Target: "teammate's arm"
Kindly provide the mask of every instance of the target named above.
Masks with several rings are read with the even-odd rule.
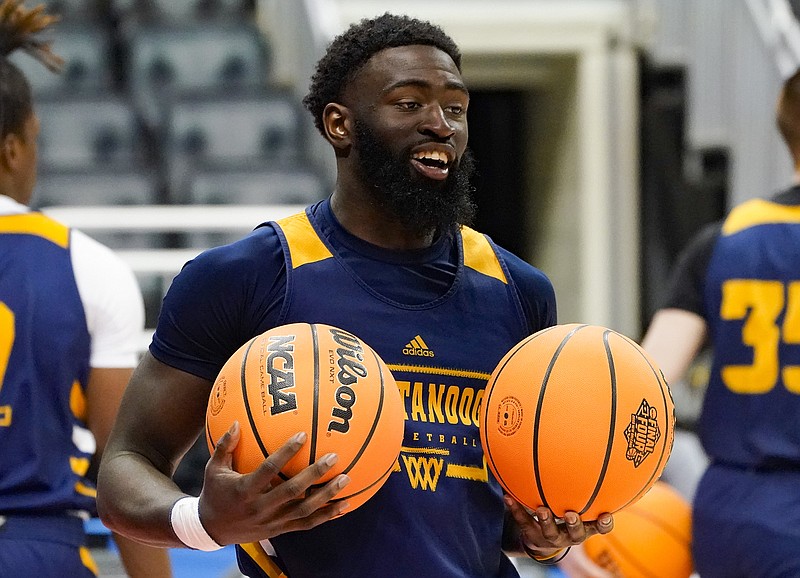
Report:
[[[707,328],[705,320],[699,315],[693,312],[677,308],[667,308],[657,311],[653,318],[642,341],[642,346],[653,358],[664,374],[664,378],[668,384],[676,384],[683,377],[690,365],[705,343]]]

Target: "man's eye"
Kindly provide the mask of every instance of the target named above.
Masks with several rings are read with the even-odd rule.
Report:
[[[419,103],[413,102],[400,102],[396,104],[400,108],[406,110],[413,110],[419,107]]]
[[[464,107],[463,107],[459,105],[454,105],[447,108],[447,109],[451,114],[458,115],[462,115],[464,112]]]

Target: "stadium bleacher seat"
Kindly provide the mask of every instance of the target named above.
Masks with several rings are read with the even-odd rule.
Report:
[[[182,200],[186,204],[200,204],[204,205],[225,204],[259,205],[264,204],[289,204],[306,205],[321,199],[327,194],[326,185],[320,174],[305,164],[293,164],[283,163],[271,164],[255,162],[244,166],[225,166],[198,168],[192,172],[192,177],[188,182]],[[217,232],[205,233],[194,232],[186,233],[184,245],[192,247],[207,247],[228,243],[243,236],[239,233],[230,234]]]
[[[46,0],[45,3],[48,13],[56,15],[63,21],[70,21],[95,22],[102,23],[107,22],[108,16],[107,3],[102,0]]]
[[[163,105],[186,93],[214,90],[239,91],[267,87],[269,80],[269,68],[268,47],[259,30],[251,23],[196,23],[189,25],[158,24],[134,26],[127,38],[128,58],[127,82],[134,105],[148,128],[157,128],[163,121]]]
[[[188,22],[202,20],[213,20],[218,21],[224,19],[243,20],[252,16],[254,9],[254,2],[250,0],[116,0],[112,10],[124,20],[130,20],[154,22]]]
[[[60,206],[67,205],[85,206],[92,205],[121,205],[158,204],[160,182],[153,173],[145,169],[125,169],[110,166],[105,168],[91,167],[80,169],[40,170],[32,203],[38,208],[56,205]]]
[[[114,165],[126,167],[144,162],[144,147],[135,114],[127,101],[122,97],[110,93],[102,94],[98,93],[89,95],[69,95],[39,99],[36,107],[41,123],[39,146],[40,165],[46,170]]]
[[[111,90],[113,86],[113,64],[110,33],[104,27],[82,23],[74,23],[62,22],[47,32],[47,39],[53,42],[54,52],[65,60],[64,71],[60,74],[51,72],[30,56],[21,52],[13,53],[9,58],[26,76],[36,97],[47,95],[71,93],[94,93]]]

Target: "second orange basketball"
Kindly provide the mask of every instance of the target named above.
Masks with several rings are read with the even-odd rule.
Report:
[[[668,386],[654,361],[631,339],[605,327],[581,324],[563,324],[532,334],[509,351],[496,367],[487,385],[480,425],[481,439],[489,468],[509,495],[530,509],[547,505],[558,517],[571,510],[579,513],[584,520],[592,520],[604,512],[612,513],[638,500],[659,479],[671,451],[674,429],[674,406]]]
[[[206,435],[210,450],[235,420],[241,424],[241,437],[233,456],[233,468],[242,473],[251,472],[297,432],[306,432],[308,440],[300,451],[281,472],[281,478],[288,479],[329,452],[338,453],[339,460],[320,482],[325,482],[343,472],[352,479],[335,500],[348,500],[351,510],[366,502],[386,481],[400,452],[404,428],[404,409],[397,385],[382,359],[363,341],[343,329],[323,324],[294,323],[272,329],[248,341],[224,365],[215,382],[209,400],[206,417]]]

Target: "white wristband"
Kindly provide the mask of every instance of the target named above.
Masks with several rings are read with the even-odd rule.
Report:
[[[223,548],[205,531],[199,516],[199,498],[188,496],[178,500],[171,509],[170,519],[172,528],[178,538],[188,547],[196,550],[213,551]]]

